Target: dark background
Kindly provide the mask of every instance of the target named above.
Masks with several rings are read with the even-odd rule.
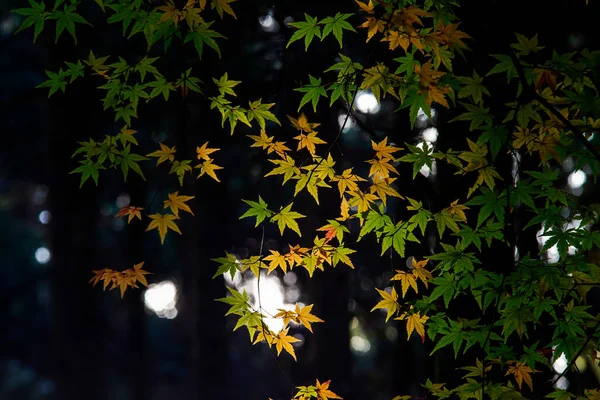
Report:
[[[261,233],[250,220],[237,220],[246,209],[240,199],[256,200],[258,193],[274,208],[293,197],[292,185],[281,188],[281,178],[261,178],[271,168],[263,152],[250,148],[249,129],[241,126],[233,136],[220,128],[220,115],[209,107],[209,100],[195,93],[184,99],[175,92],[168,104],[159,99],[139,106],[139,117],[132,122],[143,155],[155,150],[160,142],[177,146],[179,157],[193,158],[196,146],[208,141],[222,150],[214,154],[215,163],[226,168],[218,172],[222,183],[204,178],[186,181],[180,192],[197,196],[191,205],[196,217],[185,215],[179,223],[184,236],[169,233],[163,247],[155,232],[144,233],[147,221],[124,225],[113,217],[122,201],[147,208],[158,189],[163,195],[179,187],[166,168],[146,169],[147,183],[131,174],[126,185],[117,171],[102,172],[98,188],[89,181],[79,190],[79,176],[67,174],[78,165],[70,157],[80,141],[117,133],[123,122],[113,123],[113,113],[102,111],[98,77],[85,77],[47,100],[47,90],[33,88],[45,79],[44,70],[56,71],[64,62],[87,57],[91,47],[97,56],[121,56],[133,63],[146,52],[142,34],[123,41],[120,26],[107,25],[94,2],[80,6],[81,12],[95,27],[77,26],[78,45],[65,33],[55,46],[52,22],[33,45],[31,28],[14,36],[22,17],[8,12],[27,3],[3,1],[0,25],[1,140],[0,151],[0,399],[247,399],[290,398],[294,386],[332,379],[331,389],[346,399],[388,399],[398,394],[420,394],[419,386],[427,377],[452,384],[462,374],[455,372],[451,350],[427,358],[433,343],[421,344],[416,335],[407,343],[404,323],[384,323],[384,313],[369,312],[379,299],[375,288],[388,287],[393,268],[404,266],[405,260],[380,256],[374,238],[351,246],[360,251],[352,257],[356,270],[344,266],[316,273],[311,281],[304,270],[295,270],[297,280],[278,281],[285,296],[314,306],[313,312],[327,322],[314,325],[314,336],[299,328],[289,332],[303,337],[296,363],[286,354],[276,359],[264,344],[250,345],[245,329],[231,332],[236,320],[223,317],[227,307],[213,300],[227,294],[223,278],[211,279],[218,265],[210,260],[230,252],[242,258],[258,254]],[[321,16],[358,11],[353,1],[239,1],[232,4],[239,20],[227,16],[214,26],[229,39],[220,41],[222,60],[207,48],[201,63],[191,47],[173,44],[169,54],[157,64],[168,80],[190,67],[206,83],[228,71],[230,78],[244,82],[235,89],[242,104],[258,98],[278,104],[273,108],[284,127],[268,125],[268,133],[291,144],[294,133],[285,115],[295,116],[301,95],[293,90],[334,63],[339,49],[331,37],[303,52],[302,41],[284,48],[293,30],[285,26],[284,19],[302,20],[304,13]],[[473,67],[483,75],[494,63],[487,55],[506,51],[515,31],[530,36],[538,32],[541,44],[564,52],[597,47],[597,0],[549,1],[464,1],[458,12],[464,30],[476,39],[468,43],[474,51],[455,61],[456,73],[469,76]],[[367,168],[363,161],[371,157],[370,141],[388,136],[393,143],[418,143],[421,128],[410,129],[407,112],[392,113],[398,105],[387,99],[378,114],[354,114],[361,122],[343,134],[333,153],[340,167]],[[104,268],[124,269],[145,259],[150,283],[173,282],[177,288],[176,317],[162,318],[144,305],[143,289],[129,289],[124,298],[88,284],[94,270]],[[285,250],[288,242],[310,245],[314,230],[339,214],[337,190],[321,190],[321,208],[305,193],[295,201],[303,215],[301,241],[292,234],[280,238],[275,226],[266,230],[265,249]],[[468,183],[454,181],[451,172],[439,167],[437,177],[411,179],[411,165],[400,165],[399,192],[410,197],[430,199],[433,209],[445,207]],[[345,35],[344,53],[365,64],[390,58],[385,43],[364,43],[364,31],[356,35]],[[434,122],[439,130],[438,148],[463,147],[466,127],[447,124],[453,113],[439,109]],[[313,112],[305,107],[309,120],[321,122],[320,137],[332,142],[339,130],[338,116],[346,111],[342,103]],[[515,95],[502,77],[491,79],[490,89],[495,95],[488,105],[501,105]],[[407,255],[421,257],[435,250],[435,242],[407,248]],[[523,249],[536,252],[535,229]],[[402,210],[405,204],[392,200],[387,210]],[[265,16],[271,15],[277,25],[265,30]],[[586,184],[584,195],[593,196],[593,184]],[[149,54],[161,56],[160,45]],[[483,256],[493,261],[498,255],[491,253]],[[44,249],[51,257],[45,263]]]

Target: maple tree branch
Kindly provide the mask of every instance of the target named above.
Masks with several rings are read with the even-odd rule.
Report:
[[[532,85],[528,84],[524,72],[523,66],[519,61],[512,49],[509,55],[517,71],[518,76],[524,91],[526,90],[528,95],[532,98],[536,100],[548,110],[570,130],[571,130],[577,139],[587,150],[591,152],[595,159],[600,163],[600,152],[586,139],[581,131],[577,128],[551,104],[542,96],[538,93]]]

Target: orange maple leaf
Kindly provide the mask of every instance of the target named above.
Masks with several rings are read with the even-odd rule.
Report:
[[[142,219],[140,211],[144,209],[140,207],[128,206],[129,207],[124,207],[119,210],[115,216],[115,217],[120,218],[124,216],[128,216],[128,223],[130,223],[133,218],[136,217],[141,220]]]
[[[321,384],[317,378],[316,382],[317,394],[317,399],[320,400],[338,399],[342,399],[342,398],[330,390],[329,391],[329,387],[331,380],[326,381],[322,383]]]

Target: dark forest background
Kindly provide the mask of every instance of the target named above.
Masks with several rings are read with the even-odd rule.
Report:
[[[381,257],[374,239],[358,243],[354,271],[342,266],[308,279],[305,270],[296,271],[296,276],[274,284],[285,298],[315,305],[314,312],[327,323],[314,325],[314,336],[298,329],[304,340],[297,349],[298,363],[286,356],[275,358],[264,344],[252,346],[244,329],[232,333],[233,321],[225,317],[226,306],[213,300],[226,295],[224,279],[211,279],[218,265],[209,259],[223,256],[225,250],[243,257],[258,254],[260,231],[248,220],[237,220],[246,209],[240,199],[256,199],[258,193],[270,204],[285,204],[294,193],[277,178],[262,178],[270,165],[261,151],[249,148],[248,129],[242,128],[232,136],[220,127],[220,116],[203,96],[193,93],[185,99],[174,92],[169,103],[156,100],[142,105],[133,124],[143,155],[155,150],[160,142],[178,146],[178,154],[193,158],[196,146],[208,140],[211,147],[220,147],[214,162],[226,168],[220,172],[221,184],[207,179],[186,181],[181,192],[197,196],[191,205],[196,216],[181,219],[182,237],[169,233],[163,247],[156,233],[144,233],[145,223],[125,225],[113,216],[122,204],[146,206],[157,191],[177,190],[176,180],[163,169],[146,170],[147,183],[132,175],[126,185],[117,171],[102,173],[98,187],[88,182],[79,190],[79,176],[69,174],[77,165],[70,157],[80,141],[116,133],[123,122],[113,123],[113,113],[102,111],[98,77],[79,80],[48,100],[47,90],[33,88],[45,79],[44,70],[56,71],[64,62],[87,57],[91,48],[96,55],[121,56],[133,62],[146,53],[142,34],[124,41],[120,25],[107,25],[95,2],[85,2],[80,11],[95,27],[77,27],[78,46],[65,34],[55,46],[52,23],[33,45],[31,29],[14,35],[22,19],[8,10],[26,6],[24,1],[2,1],[0,22],[0,399],[76,400],[253,399],[290,398],[294,386],[332,379],[331,389],[346,399],[390,399],[396,394],[419,393],[419,386],[427,377],[452,384],[463,374],[456,372],[451,349],[429,357],[432,342],[407,341],[403,323],[385,323],[381,312],[369,312],[379,299],[375,289],[388,285],[392,266],[406,261]],[[259,98],[277,104],[274,110],[284,125],[267,130],[281,141],[296,135],[288,125],[286,115],[296,116],[301,94],[292,90],[333,64],[339,50],[333,39],[311,46],[306,55],[300,42],[284,49],[293,31],[285,22],[302,19],[303,13],[324,16],[358,9],[353,1],[284,1],[240,0],[233,4],[238,20],[228,17],[216,23],[228,39],[221,41],[222,59],[208,49],[200,63],[193,48],[174,45],[160,65],[165,76],[172,78],[189,67],[206,83],[228,71],[230,78],[244,82],[235,90],[243,103]],[[483,75],[494,63],[488,55],[505,52],[517,32],[530,36],[538,32],[541,44],[564,52],[598,48],[597,20],[600,8],[596,0],[586,7],[584,0],[508,1],[460,1],[461,28],[474,38],[465,60],[455,60],[456,73],[470,76],[474,67]],[[407,112],[392,113],[398,104],[386,98],[377,114],[356,113],[334,152],[344,152],[340,166],[362,165],[371,155],[370,141],[389,137],[394,143],[417,143],[424,124],[411,130]],[[94,270],[104,268],[124,269],[145,259],[151,283],[172,282],[177,289],[176,310],[160,316],[144,304],[144,289],[128,290],[124,297],[87,284]],[[454,200],[467,183],[456,183],[441,165],[435,177],[411,179],[410,165],[401,166],[400,192],[415,199],[424,195],[441,206]],[[307,218],[302,223],[306,232],[313,232],[327,218],[338,216],[337,190],[323,191],[321,208],[305,193],[297,201]],[[435,146],[443,148],[463,146],[466,127],[447,123],[456,111],[438,110],[433,122],[440,133]],[[374,45],[374,59],[390,58],[386,43],[364,43],[365,34],[346,35],[343,53],[364,62]],[[321,107],[315,115],[305,108],[310,120],[321,122],[320,136],[329,142],[337,136],[345,104],[334,104],[331,108]],[[491,105],[500,107],[514,95],[501,76],[490,81]],[[279,249],[287,245],[275,229],[266,231],[266,248]],[[435,242],[407,248],[408,255],[423,257],[435,249]],[[534,229],[522,251],[538,252]],[[581,196],[597,195],[590,178]],[[495,254],[482,255],[489,263],[502,258]],[[159,45],[149,55],[163,55]],[[575,386],[583,381],[568,375]],[[389,207],[404,207],[400,202],[391,202]]]

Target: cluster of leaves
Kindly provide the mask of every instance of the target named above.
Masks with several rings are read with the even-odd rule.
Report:
[[[128,287],[137,288],[137,284],[138,282],[147,287],[148,283],[145,276],[146,275],[151,273],[142,269],[145,262],[140,263],[136,264],[131,268],[121,271],[117,271],[107,268],[91,271],[94,273],[94,277],[89,282],[93,284],[93,286],[102,281],[104,291],[111,284],[109,290],[111,290],[118,287],[122,298]]]
[[[270,103],[249,100],[247,108],[239,106],[235,89],[241,82],[229,79],[228,72],[213,80],[216,90],[209,103],[229,126],[229,132],[256,127],[260,134],[249,134],[250,146],[264,151],[272,167],[266,174],[294,187],[293,199],[273,208],[258,194],[258,201],[242,200],[250,207],[239,218],[255,218],[255,227],[276,224],[282,238],[292,231],[303,240],[298,200],[306,191],[318,206],[320,191],[338,188],[340,214],[322,222],[310,244],[289,242],[285,251],[274,249],[241,259],[230,253],[214,260],[219,264],[214,277],[251,271],[260,280],[261,271],[285,273],[302,266],[311,278],[316,270],[342,263],[354,269],[346,239],[373,237],[385,252],[406,258],[406,242],[422,243],[433,232],[439,242],[435,253],[396,271],[387,287],[377,289],[380,299],[371,310],[385,310],[387,320],[404,322],[409,340],[415,331],[424,343],[428,337],[434,344],[431,354],[450,346],[456,358],[469,356],[462,385],[452,388],[428,380],[423,387],[432,398],[527,398],[533,391],[538,366],[550,372],[552,362],[564,352],[570,368],[579,355],[595,356],[600,334],[600,318],[587,305],[589,291],[600,283],[600,269],[587,255],[600,247],[599,209],[563,189],[558,171],[569,156],[577,169],[590,168],[595,180],[600,170],[600,155],[588,139],[600,129],[598,83],[600,79],[600,53],[586,50],[563,54],[540,47],[537,36],[528,37],[518,34],[507,54],[491,54],[495,65],[486,73],[474,71],[470,76],[457,76],[453,70],[456,55],[469,50],[453,9],[457,2],[450,0],[368,1],[356,1],[356,12],[322,17],[305,14],[305,20],[290,23],[295,29],[286,46],[302,41],[306,52],[315,39],[325,40],[330,35],[343,47],[345,34],[363,35],[366,43],[376,38],[388,45],[391,60],[367,60],[364,65],[344,54],[320,76],[308,75],[308,83],[295,89],[300,93],[298,114],[306,107],[329,107],[339,100],[345,101],[351,114],[357,90],[370,90],[378,101],[388,100],[407,112],[412,126],[421,110],[430,118],[433,105],[462,110],[452,121],[469,133],[454,142],[459,150],[439,148],[430,143],[400,147],[386,139],[371,142],[373,157],[366,160],[367,174],[356,173],[364,168],[342,168],[332,152],[336,139],[327,143],[304,112],[288,120],[298,134],[293,145],[267,133],[267,128],[282,126]],[[80,142],[75,154],[83,158],[73,173],[81,173],[81,186],[91,177],[97,184],[100,170],[120,167],[125,181],[130,169],[144,178],[139,162],[157,159],[156,168],[165,163],[181,186],[194,167],[218,182],[218,167],[211,156],[217,149],[204,144],[196,150],[199,164],[192,166],[193,160],[175,160],[176,148],[160,143],[160,149],[144,156],[130,152],[138,143],[130,126],[137,116],[140,99],[169,101],[170,93],[179,89],[182,97],[207,90],[189,68],[170,80],[159,71],[160,59],[145,57],[133,64],[122,58],[112,63],[90,51],[90,56],[51,73],[39,87],[48,87],[50,96],[88,73],[102,78],[103,107],[125,122],[120,132],[101,141]],[[183,46],[191,42],[201,60],[205,44],[221,55],[216,39],[223,38],[207,19],[211,10],[237,18],[229,0],[189,1],[182,8],[170,1],[151,6],[139,0],[96,1],[112,23],[122,22],[124,37],[143,33],[149,49],[161,41],[166,52],[175,39]],[[324,322],[312,314],[312,304],[267,315],[263,309],[251,306],[247,293],[228,286],[229,296],[217,300],[231,306],[226,314],[238,317],[234,330],[246,325],[252,343],[263,342],[296,358],[290,327],[300,325],[312,332],[312,323]],[[400,192],[398,182],[401,163],[411,164],[413,181],[423,167],[443,163],[471,187],[440,208],[432,209]],[[78,3],[58,1],[50,12],[43,3],[30,0],[31,7],[14,10],[25,17],[19,30],[34,26],[34,40],[42,33],[45,21],[56,19],[56,40],[65,29],[75,38],[75,23],[88,23],[77,12]],[[150,214],[147,230],[157,229],[162,244],[169,229],[181,234],[176,222],[180,211],[194,214],[186,202],[195,197],[170,192],[161,212]],[[95,271],[91,282],[120,288],[122,296],[128,286],[147,285],[141,263],[121,273],[107,269]],[[522,215],[528,216],[522,231],[544,237],[542,248],[517,258],[518,238],[507,234]],[[499,111],[486,106],[487,99],[495,94],[487,82],[503,78],[515,95]],[[316,381],[316,385],[300,386],[294,398],[336,399],[327,382]],[[486,251],[507,255],[502,270],[484,261]],[[143,207],[127,206],[116,216],[142,220]],[[386,208],[391,197],[405,202],[401,212],[391,216]],[[281,319],[283,328],[275,333],[264,323],[265,318]],[[549,398],[577,398],[572,393],[555,389]],[[479,319],[463,312],[466,304],[479,310]],[[598,390],[586,390],[583,399],[598,398]],[[535,329],[541,323],[552,328],[549,335]],[[504,171],[507,159],[515,162],[515,171]],[[483,356],[474,360],[467,352],[477,348]],[[556,249],[557,259],[545,258],[546,251]],[[539,165],[538,169],[523,171],[521,165]],[[544,355],[546,349],[553,349],[552,358]]]

